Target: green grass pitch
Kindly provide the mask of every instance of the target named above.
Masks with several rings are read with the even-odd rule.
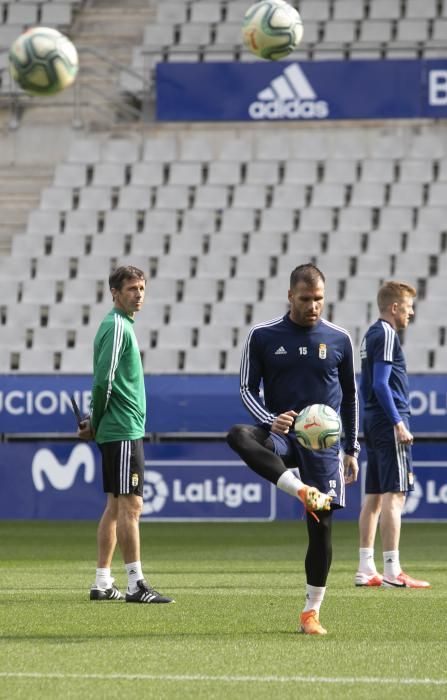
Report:
[[[404,524],[400,552],[406,571],[432,581],[432,590],[359,589],[352,586],[357,560],[357,524],[334,522],[334,560],[321,618],[329,633],[321,639],[297,634],[297,619],[304,600],[303,560],[306,543],[305,522],[243,523],[142,523],[144,572],[156,588],[175,597],[175,605],[130,605],[123,602],[90,602],[87,598],[95,567],[95,522],[0,522],[0,698],[52,699],[57,698],[151,698],[277,700],[313,697],[324,700],[386,698],[411,700],[447,697],[447,524]],[[118,555],[113,570],[122,589],[127,581]]]

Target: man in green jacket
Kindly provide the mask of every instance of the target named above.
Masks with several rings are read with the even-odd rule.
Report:
[[[169,603],[174,601],[154,590],[144,578],[141,564],[139,522],[143,504],[144,466],[143,438],[145,433],[146,405],[144,378],[139,348],[133,327],[135,313],[141,309],[145,295],[145,274],[135,266],[118,267],[108,278],[114,306],[101,323],[94,339],[93,370],[94,376],[90,416],[80,423],[78,437],[82,439],[95,439],[101,452],[104,491],[107,495],[106,506],[98,526],[97,536],[98,556],[95,582],[90,589],[90,600],[123,600],[138,603]],[[128,588],[125,596],[116,588],[111,572],[111,564],[117,541],[122,554],[128,578]]]

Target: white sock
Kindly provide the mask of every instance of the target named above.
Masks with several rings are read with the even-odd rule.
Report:
[[[111,587],[114,580],[111,574],[111,568],[96,568],[96,577],[95,584],[100,588],[106,589]]]
[[[133,593],[138,590],[137,581],[143,579],[144,577],[142,570],[141,561],[134,562],[125,564],[125,566],[128,578],[128,592]]]
[[[391,551],[383,552],[384,570],[384,574],[385,578],[396,578],[401,572],[399,550],[393,550]]]
[[[359,548],[359,571],[367,575],[373,575],[377,573],[377,571],[374,559],[374,548],[368,548]]]
[[[276,487],[293,496],[296,497],[298,490],[304,486],[303,482],[291,471],[287,470],[280,476],[277,482]]]
[[[317,587],[306,584],[306,601],[305,606],[303,611],[306,612],[312,609],[319,613],[320,608],[323,601],[326,590],[326,587]]]

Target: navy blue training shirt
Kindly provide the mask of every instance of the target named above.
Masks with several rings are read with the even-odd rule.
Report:
[[[243,349],[240,376],[240,389],[243,402],[257,422],[270,427],[276,415],[291,410],[299,411],[306,406],[317,403],[329,405],[341,415],[345,436],[343,446],[347,454],[357,454],[359,450],[358,436],[358,401],[355,378],[352,342],[347,331],[321,318],[313,327],[298,326],[286,315],[254,326],[250,331]],[[260,398],[261,382],[263,386],[264,402]]]
[[[365,409],[376,413],[378,417],[387,416],[394,424],[401,420],[401,415],[410,415],[409,390],[408,377],[405,360],[398,334],[389,322],[379,318],[375,323],[370,326],[363,339],[360,352],[361,356],[361,391]],[[384,363],[389,366],[389,370],[386,374],[388,389],[388,397],[380,391]]]

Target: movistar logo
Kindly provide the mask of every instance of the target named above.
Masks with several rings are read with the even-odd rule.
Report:
[[[259,92],[256,100],[249,105],[249,114],[251,118],[256,120],[267,119],[325,119],[330,115],[327,101],[318,100],[316,93],[298,63],[294,63],[287,66],[278,77],[272,80],[269,86]]]
[[[44,491],[46,487],[46,479],[54,489],[61,491],[67,490],[71,488],[79,471],[83,469],[84,475],[84,481],[87,483],[92,483],[95,475],[95,458],[92,449],[86,444],[78,444],[72,451],[66,463],[62,465],[55,456],[52,451],[46,448],[38,450],[33,458],[32,467],[32,476],[35,487],[37,491]]]

